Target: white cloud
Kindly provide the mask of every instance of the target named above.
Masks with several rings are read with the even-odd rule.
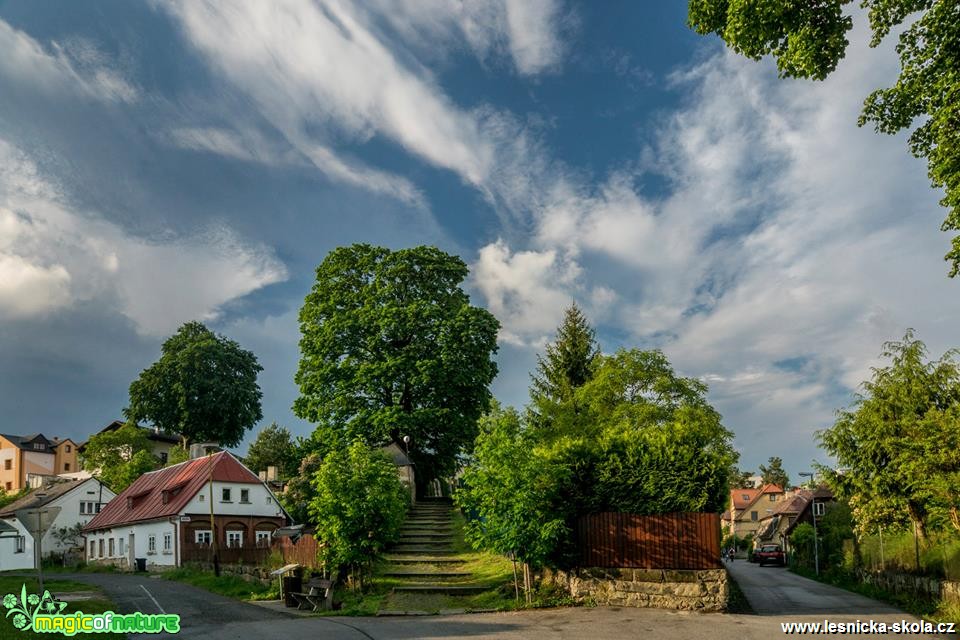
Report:
[[[147,239],[131,236],[121,228],[100,218],[71,210],[66,198],[55,185],[40,175],[35,164],[21,151],[0,139],[0,317],[29,317],[61,311],[76,303],[94,300],[118,307],[119,311],[133,322],[141,334],[163,336],[190,319],[213,319],[223,304],[287,277],[286,269],[268,249],[244,243],[228,228],[215,228],[200,236],[184,238]]]
[[[562,46],[558,38],[560,6],[555,0],[506,0],[506,10],[510,47],[512,55],[518,70],[524,74],[534,74],[557,65],[562,56]]]
[[[111,65],[111,61],[90,41],[75,39],[62,43],[52,42],[48,52],[38,41],[0,19],[0,50],[3,54],[0,58],[0,77],[5,77],[15,82],[29,85],[54,95],[69,94],[100,102],[136,102],[140,96],[137,88],[116,68]]]

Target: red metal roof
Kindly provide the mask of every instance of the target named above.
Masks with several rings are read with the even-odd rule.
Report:
[[[259,478],[228,452],[224,451],[208,457],[199,458],[144,474],[111,501],[85,526],[84,530],[105,529],[132,523],[163,518],[177,515],[210,480],[211,472],[214,481],[253,484],[261,484]],[[166,503],[162,500],[165,491],[169,492]]]

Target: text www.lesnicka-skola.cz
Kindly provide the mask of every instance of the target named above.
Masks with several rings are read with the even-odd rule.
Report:
[[[902,620],[898,622],[889,622],[866,620],[835,622],[827,620],[820,622],[782,622],[781,626],[783,633],[788,634],[919,634],[923,633],[932,634],[947,634],[954,633],[956,624],[949,622],[912,621]]]

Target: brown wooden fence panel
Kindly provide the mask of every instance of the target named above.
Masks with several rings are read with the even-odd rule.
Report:
[[[313,569],[320,569],[320,564],[317,558],[319,546],[314,536],[308,534],[301,537],[296,543],[292,543],[289,538],[284,537],[274,541],[271,546],[255,545],[226,547],[221,545],[217,550],[220,562],[224,564],[245,564],[255,566],[263,566],[267,564],[269,556],[275,552],[279,552],[285,565],[295,563]],[[210,562],[212,557],[210,544],[184,544],[181,550],[181,562]]]
[[[720,567],[720,519],[718,514],[700,513],[678,513],[647,516],[616,513],[598,513],[583,516],[578,520],[577,531],[581,566],[621,568],[672,569],[708,569]]]

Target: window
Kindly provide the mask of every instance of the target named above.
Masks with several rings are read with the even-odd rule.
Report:
[[[819,503],[815,502],[813,504],[813,510],[814,516],[819,517],[824,515],[825,511],[825,504],[822,502]]]
[[[103,539],[99,539],[98,544],[98,556],[102,558],[103,556],[104,558],[104,541]]]
[[[742,494],[742,500],[747,501],[751,500],[750,499],[749,495],[747,494]]]
[[[198,544],[211,544],[212,537],[210,530],[195,530],[195,542]]]
[[[15,546],[15,553],[23,553],[25,548],[25,536],[17,536]]]
[[[87,504],[89,503],[81,501],[80,504],[80,514],[82,515],[87,513]]]
[[[65,452],[67,453],[71,453],[72,450],[71,445],[65,445]]]
[[[122,536],[120,539],[119,537],[119,545],[118,543],[119,551],[119,556],[123,557],[125,554],[125,540]]]
[[[6,482],[5,485],[5,490],[8,491],[12,491],[12,482]]]
[[[240,492],[240,502],[243,503],[249,503],[249,489],[241,489]]]
[[[156,536],[152,533],[148,538],[148,549],[147,554],[156,554]]]
[[[69,472],[70,470],[70,463],[64,463],[64,470],[65,472]]]
[[[776,494],[771,494],[773,493],[769,494],[769,501],[774,502],[775,502],[777,498]]]
[[[96,556],[95,555],[95,541],[91,540],[89,544],[89,558],[93,560]]]
[[[226,535],[227,537],[227,547],[238,547],[242,546],[243,542],[243,531],[227,531]]]
[[[756,511],[751,511],[751,521],[757,521],[758,519],[758,512]]]
[[[44,445],[41,443],[34,443],[33,445],[33,449],[36,450],[44,450]]]
[[[5,460],[4,461],[4,470],[11,470],[12,468],[12,461],[11,459],[7,459]]]
[[[257,546],[269,546],[271,542],[272,532],[268,531],[256,531],[256,542]]]
[[[159,456],[162,465],[166,465],[168,460],[168,453],[166,452],[161,452]]]
[[[172,533],[166,532],[163,537],[163,551],[166,555],[172,552]]]
[[[205,495],[202,493],[200,493],[198,497],[200,503],[205,501]]]
[[[232,502],[231,493],[231,488],[222,488],[222,495],[221,502]]]
[[[96,513],[100,513],[102,507],[102,503],[96,503]]]
[[[110,538],[108,542],[108,557],[114,557],[115,555],[115,540],[114,538]]]

